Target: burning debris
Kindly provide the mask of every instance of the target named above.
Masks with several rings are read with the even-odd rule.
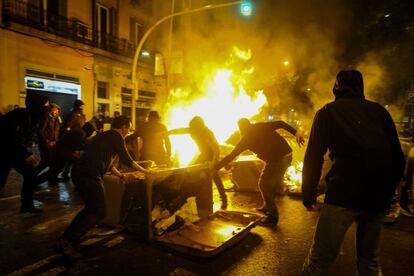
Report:
[[[290,166],[287,171],[285,177],[285,183],[286,183],[289,194],[298,195],[300,195],[302,191],[301,189],[302,181],[302,176],[303,162],[301,161],[296,161],[296,163],[295,164]]]
[[[167,231],[173,230],[185,225],[195,229],[193,223],[199,220],[196,202],[196,197],[189,197],[186,201],[181,207],[181,208],[171,215],[168,209],[163,208],[159,205],[156,205],[153,209],[151,214],[152,218],[152,222],[154,225],[155,231],[157,235],[160,235]]]

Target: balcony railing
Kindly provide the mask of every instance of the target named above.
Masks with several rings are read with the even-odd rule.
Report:
[[[12,22],[27,26],[74,41],[105,50],[110,52],[129,57],[133,57],[136,46],[135,44],[126,39],[121,39],[108,33],[100,32],[91,28],[75,19],[69,19],[66,17],[53,14],[48,14],[41,7],[17,0],[5,0],[3,3],[3,24],[8,25]]]

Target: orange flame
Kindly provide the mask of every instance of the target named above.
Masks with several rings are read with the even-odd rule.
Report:
[[[190,120],[197,115],[203,118],[208,128],[212,130],[221,145],[237,130],[237,123],[239,119],[243,117],[250,118],[259,113],[260,109],[266,104],[266,98],[262,91],[256,91],[252,96],[247,94],[243,86],[245,82],[244,76],[255,72],[253,67],[243,71],[238,75],[231,70],[227,69],[220,69],[212,70],[214,76],[203,80],[205,93],[195,100],[190,101],[186,99],[190,95],[189,92],[181,89],[175,89],[170,92],[171,97],[176,99],[172,106],[166,113],[166,123],[170,129],[187,127]],[[179,158],[179,166],[187,165],[198,152],[197,148],[189,136],[179,135],[171,136],[174,156]],[[245,54],[235,46],[233,59],[234,57],[245,60],[250,59],[251,54],[248,50]]]
[[[298,160],[295,164],[295,165],[290,166],[287,171],[288,185],[289,186],[301,186],[302,180],[302,176],[303,162],[299,161]]]

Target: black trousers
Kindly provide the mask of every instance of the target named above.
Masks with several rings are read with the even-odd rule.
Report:
[[[78,243],[82,237],[91,229],[103,219],[104,219],[106,215],[105,194],[103,184],[103,180],[99,178],[92,178],[74,175],[72,177],[72,181],[80,194],[85,206],[74,218],[69,226],[65,231],[63,235],[64,238],[74,243]]]
[[[36,174],[35,170],[32,166],[28,165],[24,159],[17,159],[13,160],[12,158],[7,158],[6,156],[2,156],[0,160],[0,189],[1,191],[6,184],[7,180],[11,168],[14,168],[17,172],[23,176],[23,180],[21,192],[21,202],[23,207],[29,207],[33,205],[33,194],[36,183]]]

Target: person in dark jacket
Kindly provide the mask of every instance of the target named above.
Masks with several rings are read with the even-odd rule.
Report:
[[[205,124],[203,119],[198,116],[194,116],[189,123],[189,127],[185,128],[170,130],[168,134],[182,134],[189,133],[191,137],[197,145],[199,152],[198,156],[189,164],[201,164],[206,162],[210,162],[217,163],[219,159],[220,150],[218,141],[213,133]],[[221,201],[221,209],[227,209],[227,198],[224,187],[223,183],[216,170],[212,174],[213,179],[219,193]]]
[[[267,215],[262,221],[262,225],[277,225],[279,218],[278,209],[274,202],[276,194],[282,190],[283,184],[283,177],[292,160],[292,150],[285,139],[275,131],[282,128],[294,135],[299,146],[304,145],[304,139],[293,127],[282,121],[267,122],[252,124],[247,118],[241,118],[238,123],[241,139],[230,154],[223,158],[215,167],[217,170],[223,167],[244,151],[249,150],[255,153],[262,160],[266,163],[261,174],[258,185],[263,199],[263,206],[257,209]]]
[[[92,123],[86,122],[81,129],[76,129],[67,131],[61,136],[57,142],[55,149],[55,157],[54,161],[50,165],[49,170],[39,175],[38,174],[37,183],[40,184],[46,181],[50,184],[53,185],[58,183],[58,177],[59,173],[63,170],[66,164],[74,164],[80,159],[81,153],[84,149],[86,144],[97,134],[96,129]]]
[[[126,116],[121,116],[113,120],[112,129],[96,135],[86,146],[85,151],[78,162],[74,164],[72,172],[72,181],[81,195],[84,202],[85,206],[76,216],[56,244],[56,249],[71,258],[77,258],[81,257],[80,253],[75,250],[73,245],[78,244],[82,236],[106,216],[105,197],[105,193],[103,185],[103,177],[106,172],[111,171],[117,176],[124,180],[124,175],[118,171],[112,163],[116,156],[119,156],[120,162],[134,169],[146,173],[150,172],[133,161],[126,149],[124,138],[128,132],[130,127],[130,121]]]
[[[38,126],[37,130],[37,134],[40,154],[41,156],[41,162],[36,168],[37,171],[40,172],[45,168],[53,163],[56,159],[56,145],[58,141],[60,134],[60,129],[61,127],[59,119],[60,107],[56,104],[52,103],[50,106],[50,110],[41,120]]]
[[[35,166],[38,163],[33,154],[29,149],[31,147],[32,139],[39,121],[43,117],[47,111],[49,102],[48,98],[35,94],[28,94],[25,100],[26,108],[17,108],[0,117],[0,151],[0,190],[5,186],[11,168],[14,168],[17,172],[23,176],[23,183],[21,191],[21,204],[20,213],[39,213],[43,211],[39,208],[35,207],[33,203],[33,192],[35,185],[36,173]]]
[[[310,210],[317,210],[316,202],[317,188],[320,178],[324,155],[329,149],[329,156],[333,164],[325,179],[327,186],[324,205],[321,211],[312,247],[303,269],[303,275],[326,275],[331,265],[336,259],[346,232],[353,222],[357,223],[356,239],[357,257],[357,269],[359,275],[379,275],[379,264],[378,257],[380,234],[384,218],[385,211],[389,208],[392,196],[402,177],[405,163],[395,126],[391,117],[387,110],[377,103],[364,99],[363,76],[358,70],[339,71],[333,90],[335,100],[321,108],[315,115],[304,160],[302,189],[303,193],[303,204]]]
[[[138,127],[136,131],[132,134],[127,137],[126,138],[127,143],[131,142],[139,137],[142,139],[142,147],[140,153],[140,160],[143,161],[150,160],[154,161],[158,165],[170,165],[171,149],[171,144],[168,135],[166,126],[160,122],[161,117],[157,111],[149,111],[147,122]]]
[[[74,101],[72,110],[71,111],[67,116],[64,121],[64,131],[77,130],[81,129],[86,122],[86,118],[83,110],[85,105],[83,101],[78,99]]]
[[[85,103],[81,100],[78,99],[74,101],[72,110],[66,117],[64,121],[64,128],[63,133],[66,139],[72,138],[74,139],[73,144],[82,139],[82,135],[83,135],[82,129],[86,122],[86,117],[84,113],[84,109]],[[72,167],[72,161],[69,159],[67,159],[63,170],[62,175],[65,180],[69,180],[69,174]]]

